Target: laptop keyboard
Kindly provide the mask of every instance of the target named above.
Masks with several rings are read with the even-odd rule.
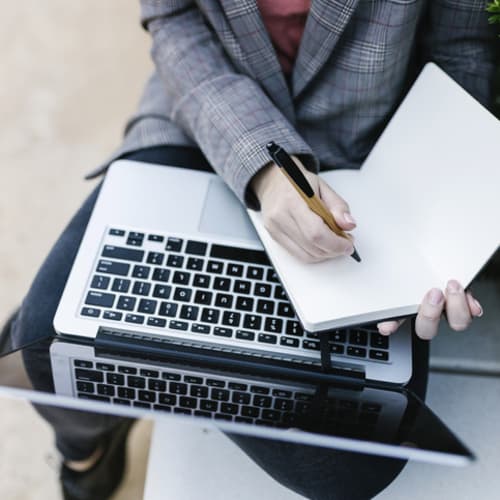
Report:
[[[287,353],[318,359],[320,350],[319,333],[304,332],[273,268],[264,252],[171,236],[112,228],[105,236],[95,268],[85,292],[80,311],[81,316],[115,324],[143,326],[148,331],[168,332],[187,340],[200,341],[214,339],[240,349],[248,348]],[[336,356],[389,363],[389,338],[378,334],[375,324],[361,327],[331,330],[329,343],[332,354]]]
[[[73,359],[73,370],[76,394],[80,398],[173,413],[204,417],[211,419],[287,428],[300,424],[301,419],[315,413],[322,421],[316,421],[317,431],[322,427],[334,429],[336,435],[354,435],[368,439],[374,432],[382,406],[373,402],[331,397],[322,398],[319,408],[314,407],[314,389],[273,383],[251,382],[246,379],[210,376],[197,372],[188,373],[184,370],[140,368],[120,363]]]

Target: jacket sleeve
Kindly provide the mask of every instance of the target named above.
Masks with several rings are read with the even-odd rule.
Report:
[[[259,85],[250,77],[237,71],[214,32],[207,24],[201,12],[192,0],[141,0],[141,21],[152,37],[152,57],[166,89],[174,103],[170,118],[184,129],[198,145],[214,168],[242,201],[255,209],[259,205],[248,187],[251,178],[270,161],[264,145],[271,139],[282,145],[291,153],[298,155],[313,172],[319,168],[311,150],[289,122],[271,101]]]
[[[423,63],[430,60],[435,62],[486,107],[490,108],[492,104],[494,76],[500,45],[496,28],[488,23],[489,15],[486,11],[486,0],[432,0],[429,4],[427,14],[422,23],[423,29],[422,43],[424,59]]]

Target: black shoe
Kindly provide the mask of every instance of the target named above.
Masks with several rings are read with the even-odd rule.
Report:
[[[64,500],[106,500],[112,495],[122,481],[124,475],[126,462],[126,445],[127,437],[134,420],[128,418],[114,429],[102,441],[103,454],[89,470],[81,472],[73,471],[62,463],[60,477]]]

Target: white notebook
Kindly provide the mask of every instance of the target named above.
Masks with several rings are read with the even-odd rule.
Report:
[[[356,247],[362,259],[361,264],[349,257],[342,257],[317,264],[305,264],[293,257],[270,237],[262,222],[260,213],[248,210],[250,217],[304,327],[311,332],[416,313],[424,294],[432,287],[444,288],[448,279],[455,278],[466,287],[496,250],[500,240],[500,122],[439,68],[430,62],[424,69],[385,130],[360,170],[337,170],[320,174],[349,204],[358,224],[354,234]]]

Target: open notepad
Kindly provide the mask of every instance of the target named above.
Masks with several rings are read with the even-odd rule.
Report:
[[[362,259],[361,264],[346,256],[317,264],[305,264],[290,255],[272,239],[263,225],[260,213],[248,210],[250,217],[303,325],[307,330],[316,331],[416,313],[424,294],[432,287],[444,287],[448,279],[455,278],[466,287],[499,246],[500,234],[500,122],[434,64],[427,64],[360,170],[337,170],[320,174],[349,204],[358,224],[354,233],[356,247]]]

